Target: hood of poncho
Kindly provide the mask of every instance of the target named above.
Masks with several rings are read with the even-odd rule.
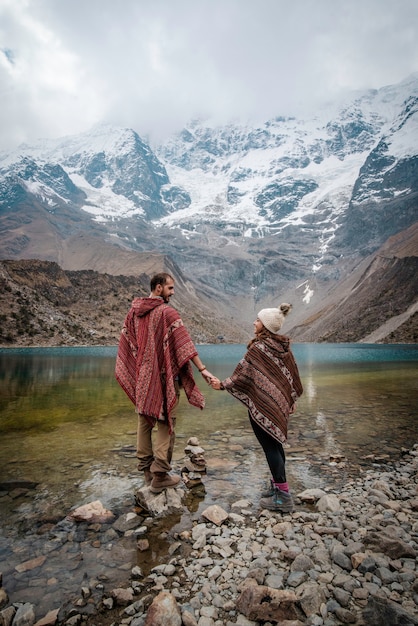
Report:
[[[131,312],[139,317],[141,317],[145,315],[157,307],[165,303],[163,299],[159,297],[145,297],[141,298],[136,298],[132,301],[131,308]]]

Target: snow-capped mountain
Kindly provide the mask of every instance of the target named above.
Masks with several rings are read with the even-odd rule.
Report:
[[[365,254],[373,252],[391,236],[417,222],[418,152],[418,74],[396,85],[356,94],[322,108],[309,119],[276,117],[259,127],[237,125],[215,126],[196,120],[169,141],[152,149],[132,130],[100,125],[85,134],[21,146],[17,152],[0,155],[0,186],[1,256],[6,259],[35,257],[58,261],[69,269],[81,269],[69,243],[82,231],[121,248],[140,251],[157,251],[171,256],[187,276],[204,283],[208,295],[228,299],[244,319],[250,316],[259,303],[288,293],[306,306],[323,292],[324,286],[339,279]]]
[[[330,105],[308,120],[278,118],[267,122],[263,128],[222,127],[214,129],[197,122],[156,151],[164,162],[171,182],[189,193],[191,200],[190,205],[161,219],[161,223],[189,230],[194,230],[197,223],[213,223],[227,227],[239,225],[243,237],[255,237],[282,232],[290,226],[317,225],[318,243],[318,262],[349,210],[373,202],[387,201],[415,190],[418,178],[411,171],[411,176],[400,176],[403,182],[399,188],[399,170],[416,157],[418,150],[418,74],[398,85],[356,95],[352,100]]]
[[[161,187],[169,187],[169,180],[164,166],[155,156],[150,148],[132,130],[115,128],[106,125],[96,127],[89,133],[61,139],[40,141],[34,146],[23,145],[16,153],[0,156],[0,167],[6,178],[12,174],[19,176],[24,183],[28,191],[39,197],[48,197],[51,207],[60,199],[65,202],[75,201],[75,197],[62,192],[62,188],[57,181],[66,177],[65,187],[78,188],[78,195],[85,198],[78,201],[79,208],[89,213],[98,221],[106,222],[113,219],[128,218],[138,215],[150,220],[160,217],[165,211],[161,195]],[[55,167],[57,182],[46,172]]]

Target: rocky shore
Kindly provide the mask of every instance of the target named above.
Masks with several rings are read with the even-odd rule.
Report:
[[[192,497],[192,491],[185,488],[170,489],[158,496],[162,511],[146,516],[139,506],[117,516],[96,504],[84,519],[75,515],[48,529],[50,541],[82,541],[111,549],[114,544],[130,542],[142,553],[148,551],[152,541],[169,542],[165,558],[147,572],[140,566],[128,561],[125,579],[118,587],[107,588],[105,576],[86,578],[81,582],[78,597],[72,599],[72,606],[60,607],[40,617],[31,601],[15,601],[7,585],[10,575],[3,572],[0,594],[0,626],[46,626],[55,624],[101,626],[249,626],[275,624],[286,626],[334,626],[344,624],[363,626],[418,625],[418,444],[390,467],[368,470],[336,490],[309,489],[294,495],[296,510],[289,515],[258,510],[258,503],[242,499],[233,502],[228,510],[214,503],[197,515],[192,513],[183,527],[173,524],[171,531],[150,540],[156,514],[178,511]],[[41,553],[36,564],[27,562],[19,567],[40,567],[47,557]]]

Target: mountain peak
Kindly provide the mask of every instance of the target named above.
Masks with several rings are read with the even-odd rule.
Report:
[[[158,251],[176,260],[184,273],[205,284],[216,298],[225,298],[225,306],[237,307],[234,313],[247,319],[262,302],[284,292],[304,308],[312,306],[328,284],[339,279],[362,257],[377,250],[387,238],[408,228],[416,221],[418,166],[418,74],[397,85],[352,94],[303,118],[277,116],[259,125],[233,123],[221,125],[196,120],[153,151],[134,130],[98,123],[89,132],[21,147],[17,153],[0,157],[0,194],[3,249],[22,259],[42,232],[50,243],[48,252],[38,252],[49,260],[59,260],[77,229],[84,229],[111,243],[113,250]]]

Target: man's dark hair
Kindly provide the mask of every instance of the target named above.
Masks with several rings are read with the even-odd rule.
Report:
[[[162,272],[153,276],[150,281],[150,285],[151,291],[154,291],[157,285],[161,285],[164,286],[169,279],[174,280],[174,279],[170,274],[163,272]]]

